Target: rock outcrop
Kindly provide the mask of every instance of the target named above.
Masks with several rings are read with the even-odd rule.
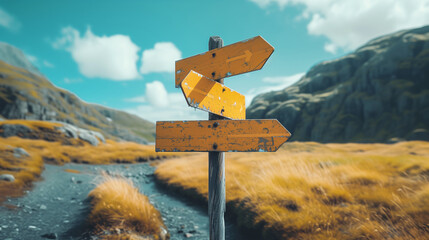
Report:
[[[254,98],[247,110],[247,117],[255,119],[260,118],[277,118],[293,135],[292,140],[328,142],[386,142],[403,139],[408,140],[416,139],[429,141],[429,26],[421,28],[403,31],[380,37],[369,42],[352,53],[336,60],[323,62],[314,66],[295,84],[283,90],[261,94]]]
[[[57,88],[48,80],[39,73],[25,58],[21,51],[4,43],[0,43],[0,59],[5,60],[10,60],[10,64],[0,60],[0,118],[53,121],[60,121],[83,129],[87,129],[102,133],[107,138],[121,139],[145,144],[154,141],[155,131],[155,124],[128,113],[93,104],[89,104],[82,101],[75,95],[65,90]],[[87,137],[84,133],[80,137]],[[16,63],[19,67],[11,65]]]

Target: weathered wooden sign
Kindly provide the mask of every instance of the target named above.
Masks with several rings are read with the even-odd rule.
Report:
[[[177,61],[176,62],[175,84],[178,88],[181,82],[191,70],[199,73],[211,79],[215,80],[261,69],[273,52],[274,48],[260,36],[258,36],[253,38],[226,46],[221,48],[214,49],[201,54]]]
[[[167,121],[157,122],[156,127],[156,151],[177,152],[206,152],[210,151],[227,152],[272,152],[277,150],[291,135],[276,119],[272,120],[228,120],[188,121]]]
[[[222,116],[227,118],[240,120],[245,119],[246,115],[245,108],[245,99],[244,95],[234,91],[229,88],[198,73],[191,70],[189,73],[181,83],[181,89],[189,106],[193,107]]]
[[[223,47],[223,40],[217,36],[212,36],[209,41],[209,51],[183,60],[176,61],[175,87],[180,86],[189,106],[204,110],[209,112],[209,120],[195,121],[157,121],[156,126],[156,142],[155,147],[157,152],[209,152],[209,195],[208,201],[210,240],[225,240],[224,214],[225,210],[225,152],[233,151],[242,152],[274,152],[292,135],[276,119],[266,120],[245,120],[245,99],[243,95],[231,90],[223,85],[223,78],[261,69],[275,49],[260,36]],[[225,120],[225,118],[235,119],[237,120]]]

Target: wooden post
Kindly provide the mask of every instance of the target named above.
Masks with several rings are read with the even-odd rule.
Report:
[[[208,207],[210,235],[210,240],[225,240],[225,225],[224,221],[225,205],[225,152],[216,152],[212,151],[208,153],[209,163],[209,196]],[[223,41],[220,37],[216,36],[212,36],[209,40],[209,50],[223,47]],[[226,118],[210,113],[209,114],[209,120],[217,120],[221,121]],[[216,142],[213,146],[213,150],[217,148]],[[219,79],[218,82],[223,84],[223,79]],[[216,123],[214,123],[213,128],[216,128]],[[213,77],[217,73],[212,73]],[[211,57],[216,57],[215,55]]]

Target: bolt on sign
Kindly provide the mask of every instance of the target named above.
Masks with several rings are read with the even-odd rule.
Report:
[[[223,152],[274,152],[290,137],[290,133],[275,119],[270,120],[225,120],[219,121],[215,120],[201,121],[183,121],[159,122],[156,127],[157,143],[156,149],[169,152],[182,151],[193,152],[191,151],[202,152],[214,151]]]
[[[291,134],[276,119],[260,120],[245,120],[245,97],[241,94],[232,90],[224,85],[221,79],[244,73],[261,69],[275,49],[261,37],[259,36],[223,47],[223,42],[221,37],[210,37],[209,46],[210,51],[181,60],[176,62],[175,86],[180,87],[188,105],[195,108],[209,112],[209,120],[191,121],[157,121],[156,126],[156,142],[155,147],[157,152],[209,152],[209,216],[210,240],[225,240],[224,214],[225,210],[225,169],[224,152],[273,152],[278,150],[280,146],[290,138]]]
[[[244,95],[234,91],[229,88],[198,73],[191,70],[185,78],[180,84],[182,91],[189,106],[213,113],[231,119],[245,119],[245,99]]]
[[[241,94],[232,90],[215,80],[261,69],[275,49],[261,37],[257,36],[253,38],[209,51],[176,62],[176,70],[175,85],[181,88],[188,105],[232,120],[210,121],[178,121],[166,122],[158,121],[156,125],[156,151],[173,152],[206,152],[213,151],[226,152],[230,151],[251,152],[267,152],[276,151],[292,135],[276,119],[270,120],[245,120],[245,97]]]
[[[253,38],[232,44],[224,47],[211,50],[201,54],[177,61],[176,62],[175,86],[178,88],[181,82],[186,76],[192,70],[209,78],[215,80],[253,71],[261,69],[273,52],[274,48],[260,36],[258,36]]]

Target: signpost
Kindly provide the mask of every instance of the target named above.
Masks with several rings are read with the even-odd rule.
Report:
[[[209,51],[199,55],[176,61],[175,87],[181,87],[188,105],[209,112],[209,120],[193,121],[157,121],[156,126],[156,151],[175,152],[209,152],[209,204],[210,240],[225,240],[225,232],[224,215],[225,209],[225,152],[231,151],[248,152],[274,152],[292,135],[276,119],[266,120],[245,120],[245,100],[243,95],[232,90],[223,85],[223,78],[261,69],[275,49],[260,36],[223,47],[223,40],[219,37],[210,37],[209,44]]]

